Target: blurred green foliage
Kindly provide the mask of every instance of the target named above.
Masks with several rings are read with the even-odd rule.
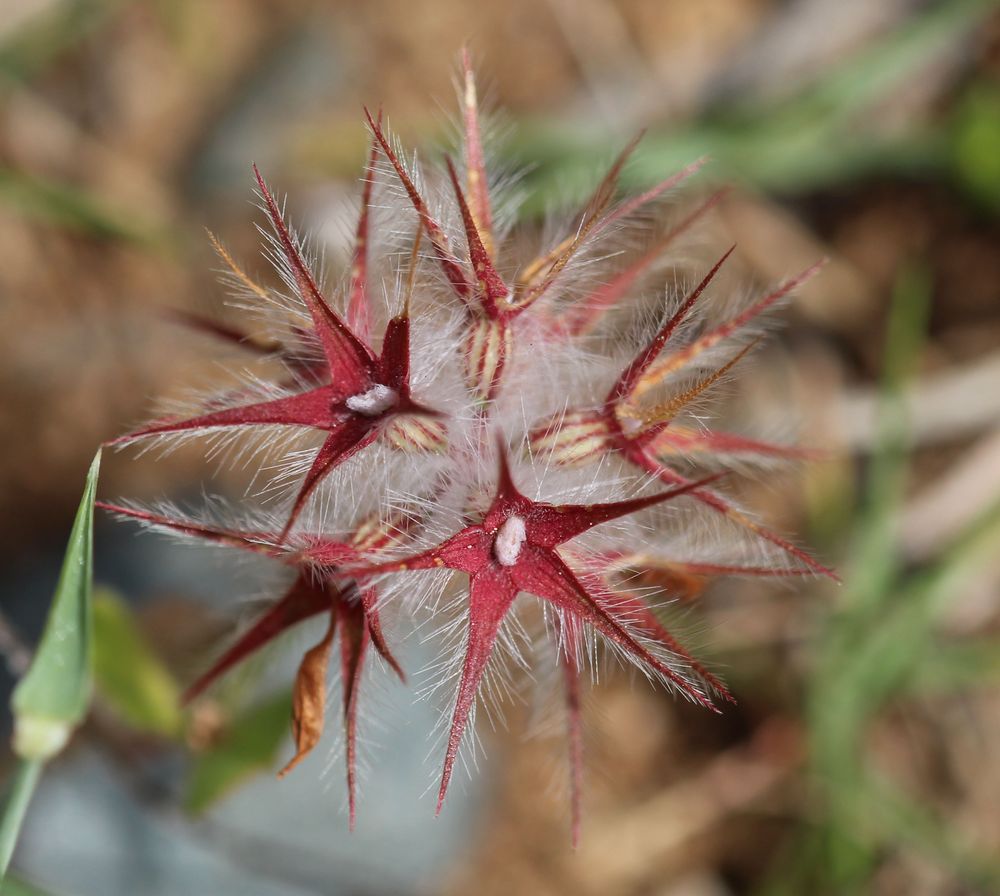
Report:
[[[292,704],[290,692],[283,692],[254,705],[230,723],[220,739],[208,750],[196,758],[190,775],[185,805],[190,812],[201,813],[254,774],[271,769],[275,766],[279,749],[288,735]]]
[[[0,167],[0,202],[10,206],[23,216],[100,239],[109,239],[152,246],[162,239],[153,226],[144,221],[144,216],[111,209],[102,199],[75,185],[29,175],[20,171]]]
[[[30,174],[24,171],[0,165],[0,203],[7,204],[19,214],[96,238],[155,245],[165,237],[140,209],[111,209],[103,198],[76,184]],[[91,36],[114,21],[114,15],[122,6],[122,0],[70,0],[55,4],[43,15],[34,17],[0,44],[0,103],[9,91],[42,75],[67,52],[78,47]]]
[[[806,684],[805,715],[809,737],[809,779],[815,806],[802,835],[780,859],[765,893],[861,893],[880,862],[895,850],[906,847],[946,868],[969,885],[1000,887],[1000,861],[977,852],[931,810],[903,791],[886,770],[875,766],[867,740],[874,721],[898,700],[919,695],[927,682],[935,693],[949,680],[968,685],[965,675],[982,683],[998,667],[993,643],[953,644],[938,633],[939,616],[967,577],[993,556],[1000,539],[1000,506],[994,507],[924,569],[907,570],[899,553],[896,528],[909,469],[910,448],[903,392],[916,366],[929,308],[930,286],[925,272],[911,269],[901,273],[893,301],[885,357],[878,442],[872,457],[857,519],[850,528],[855,545],[847,564],[851,572],[838,598],[836,609],[822,627],[814,668]],[[972,665],[977,658],[987,659],[984,665]]]
[[[974,84],[958,103],[954,117],[952,151],[954,171],[971,198],[993,213],[1000,213],[1000,84]]]
[[[179,688],[171,675],[152,651],[140,632],[129,607],[114,593],[106,589],[98,589],[94,599],[94,656],[93,669],[96,688],[103,701],[128,724],[137,730],[166,737],[177,737],[181,732],[182,719]]]
[[[42,15],[31,18],[27,24],[19,29],[6,41],[0,44],[0,91],[6,82],[13,83],[24,82],[43,73],[68,50],[78,45],[112,19],[113,15],[122,5],[122,0],[70,0],[54,5]]]
[[[824,72],[815,82],[798,86],[792,95],[768,102],[734,95],[706,110],[696,121],[649,133],[634,160],[620,178],[626,190],[644,189],[698,157],[710,156],[715,177],[737,180],[771,192],[790,194],[817,190],[873,176],[954,176],[978,192],[992,192],[991,207],[997,208],[996,173],[1000,151],[996,136],[997,118],[987,94],[974,91],[956,115],[944,115],[941,120],[884,131],[879,125],[879,109],[892,104],[893,95],[949,50],[996,6],[996,0],[956,0],[930,5],[925,12]],[[592,184],[593,172],[621,147],[590,131],[571,133],[559,122],[521,125],[509,149],[514,159],[531,161],[529,194],[524,208],[527,214],[541,214],[562,197],[584,195]]]

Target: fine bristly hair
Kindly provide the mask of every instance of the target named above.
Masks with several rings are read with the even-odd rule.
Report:
[[[582,756],[579,678],[611,657],[707,709],[733,697],[667,628],[659,608],[675,598],[696,595],[711,577],[833,574],[784,537],[768,529],[726,495],[720,476],[805,456],[804,451],[706,425],[707,396],[730,377],[762,337],[762,319],[816,271],[816,265],[749,302],[736,303],[721,293],[715,278],[733,250],[724,251],[683,290],[668,288],[677,274],[667,254],[720,199],[719,192],[679,212],[670,206],[676,189],[704,165],[700,159],[633,198],[618,199],[618,179],[639,139],[626,146],[580,210],[526,257],[530,236],[513,232],[512,178],[489,167],[471,65],[463,55],[458,150],[430,170],[405,153],[380,115],[366,113],[371,139],[349,267],[332,291],[325,288],[319,265],[255,166],[254,175],[264,218],[265,252],[279,272],[279,287],[261,286],[213,236],[243,328],[186,314],[184,322],[248,354],[241,380],[120,437],[115,444],[169,447],[201,439],[208,457],[249,467],[254,485],[236,506],[213,501],[194,513],[169,506],[103,505],[148,527],[261,555],[290,568],[290,583],[187,690],[193,699],[244,659],[309,617],[326,619],[325,633],[302,659],[294,687],[293,726],[297,750],[282,775],[314,747],[322,735],[329,667],[337,643],[351,825],[354,821],[358,706],[374,658],[405,681],[391,641],[412,631],[434,643],[437,655],[419,694],[448,694],[442,729],[444,764],[438,795],[439,812],[457,759],[472,742],[477,704],[510,699],[547,646],[566,698],[573,838],[578,837]],[[265,378],[252,356],[281,373]]]

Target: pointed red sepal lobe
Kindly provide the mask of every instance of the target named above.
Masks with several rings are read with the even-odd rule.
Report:
[[[720,479],[723,474],[716,474],[694,482],[689,482],[656,494],[624,501],[583,505],[557,505],[535,504],[525,514],[525,525],[531,542],[551,549],[603,523],[626,516],[700,489]]]
[[[448,568],[467,573],[471,575],[481,567],[489,555],[492,537],[479,526],[472,526],[464,529],[441,544],[418,554],[396,561],[348,567],[346,571],[349,575],[363,577],[397,572]]]
[[[310,497],[329,472],[371,444],[378,436],[378,419],[357,414],[353,414],[344,418],[339,427],[331,432],[324,441],[316,455],[298,491],[291,511],[280,536],[280,541],[284,542],[296,524]]]
[[[164,313],[167,318],[190,329],[210,335],[222,341],[230,343],[260,355],[276,354],[282,349],[277,342],[263,343],[257,340],[248,333],[236,327],[201,314],[179,309],[169,309]]]
[[[736,700],[722,682],[705,668],[672,634],[661,622],[647,604],[639,597],[626,591],[609,592],[605,605],[608,610],[618,616],[629,619],[649,638],[664,646],[669,652],[681,658],[696,676],[704,681],[710,690],[727,702],[735,704]]]
[[[655,185],[643,193],[626,201],[600,221],[594,232],[597,233],[614,223],[636,212],[692,176],[706,164],[709,160],[707,156],[703,156],[690,163],[680,171]]]
[[[278,558],[283,557],[286,552],[276,545],[278,533],[265,531],[245,531],[208,525],[151,511],[98,500],[94,506],[119,516],[136,520],[149,526],[177,532],[181,534],[203,539],[220,545],[236,547],[252,552]]]
[[[779,548],[805,565],[815,573],[839,582],[840,578],[836,572],[822,564],[805,551],[771,530],[751,519],[720,495],[710,490],[699,487],[690,492],[692,497]],[[632,452],[626,451],[626,456],[638,466],[656,477],[665,484],[678,485],[691,482],[687,478],[665,466],[656,458],[643,449]]]
[[[180,420],[161,420],[110,441],[110,445],[126,444],[142,437],[224,428],[264,426],[287,426],[312,428],[330,431],[341,428],[344,411],[338,414],[333,410],[344,399],[340,390],[327,384],[298,394],[260,402],[236,406]]]
[[[372,194],[374,186],[378,145],[373,137],[366,167],[351,267],[347,317],[348,324],[360,339],[367,341],[371,335],[372,318],[369,295],[368,272],[369,228]],[[381,110],[378,117],[381,122]]]
[[[502,622],[517,594],[517,589],[507,571],[492,564],[483,566],[470,580],[469,618],[465,658],[456,696],[448,740],[436,811],[440,813],[452,775],[453,768],[474,702]]]
[[[649,270],[673,242],[688,230],[702,217],[718,204],[728,191],[719,190],[707,199],[661,236],[637,259],[588,296],[577,303],[571,309],[562,328],[567,335],[578,336],[591,330],[599,321],[601,317],[620,302],[639,278]]]
[[[367,108],[364,109],[370,129],[386,157],[394,169],[408,196],[419,218],[421,226],[429,238],[442,271],[455,292],[464,301],[468,301],[472,290],[464,272],[452,254],[445,234],[440,225],[431,214],[426,203],[382,130],[380,123],[376,122]]]
[[[470,209],[487,254],[492,258],[495,250],[492,214],[487,173],[480,129],[477,93],[474,74],[468,49],[463,47],[462,54],[463,84],[462,95],[464,138],[464,150],[466,165],[466,188],[468,192]]]
[[[495,447],[497,462],[496,504],[505,503],[517,503],[523,505],[533,503],[521,493],[514,482],[506,440],[501,432],[497,432],[495,439]]]
[[[813,574],[812,570],[794,567],[715,563],[699,561],[682,561],[655,557],[639,552],[604,552],[591,558],[591,562],[601,575],[610,575],[617,571],[628,569],[638,575],[640,580],[674,591],[680,590],[680,597],[691,597],[700,592],[708,579],[724,576],[777,577],[801,577]],[[700,580],[695,594],[689,593],[691,589],[687,587],[677,587],[678,581],[689,578]]]
[[[474,217],[466,201],[453,164],[450,158],[446,158],[446,165],[461,214],[466,234],[470,260],[478,285],[478,298],[485,313],[492,319],[501,316],[510,291],[496,270],[479,234]]]
[[[536,595],[594,628],[607,640],[644,665],[652,669],[669,681],[694,702],[714,712],[719,711],[710,698],[675,670],[658,658],[632,634],[623,622],[606,609],[607,599],[601,600],[606,591],[597,576],[575,573],[554,550],[525,547],[527,561],[512,568],[512,576],[519,589]]]
[[[613,200],[617,189],[620,176],[626,165],[645,135],[645,128],[636,133],[626,146],[622,149],[590,197],[585,208],[583,229],[590,230],[596,223]]]
[[[330,369],[331,379],[346,395],[360,392],[366,387],[375,358],[369,347],[357,337],[326,301],[287,226],[280,210],[255,164],[253,171],[269,217],[294,278],[301,298],[309,310],[316,333],[323,347]]]
[[[350,830],[354,831],[356,820],[357,717],[359,692],[365,657],[370,641],[369,628],[365,623],[365,614],[359,605],[342,604],[337,607],[340,624],[340,663],[344,729]]]
[[[739,456],[781,460],[816,460],[822,458],[822,452],[812,449],[763,441],[727,432],[715,430],[701,430],[672,424],[664,428],[645,444],[648,450],[659,458],[671,455],[689,457],[703,455],[710,457]]]
[[[201,675],[185,690],[181,700],[186,704],[192,701],[234,667],[300,622],[330,609],[332,584],[317,585],[308,574],[301,573],[282,598],[269,609]]]
[[[410,347],[409,338],[411,324],[408,311],[389,320],[384,335],[381,354],[378,362],[379,380],[405,397],[409,396]]]
[[[264,341],[240,329],[196,313],[179,310],[169,310],[166,316],[192,330],[199,331],[262,357],[272,356],[278,358],[295,377],[288,385],[289,389],[296,384],[325,385],[330,377],[325,359],[321,360],[311,356],[321,353],[321,348],[313,331],[295,328],[295,334],[299,345],[287,345],[274,341]]]
[[[401,682],[406,683],[406,676],[401,666],[389,648],[384,636],[381,625],[380,617],[377,607],[378,592],[373,588],[367,587],[360,589],[361,606],[367,623],[367,635],[378,653],[394,672]]]
[[[687,316],[695,304],[734,250],[735,245],[724,253],[702,280],[688,296],[667,322],[657,333],[644,350],[628,365],[608,396],[607,403],[611,405],[629,397],[639,379],[649,368],[663,349],[667,342]]]
[[[633,391],[638,396],[648,389],[662,382],[665,376],[684,367],[693,359],[742,329],[816,274],[828,260],[824,258],[785,282],[734,317],[701,336],[693,342],[652,365],[647,364],[633,384]]]

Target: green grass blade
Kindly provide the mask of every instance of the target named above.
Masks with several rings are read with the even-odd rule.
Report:
[[[914,267],[902,270],[897,280],[889,318],[876,444],[869,471],[866,504],[858,529],[854,560],[855,570],[844,602],[861,615],[881,613],[881,606],[892,598],[890,584],[899,567],[895,538],[896,521],[908,474],[909,432],[910,428],[903,393],[916,368],[929,314],[931,291],[927,271]]]
[[[109,23],[122,4],[117,0],[71,0],[50,5],[51,11],[35,16],[0,43],[0,89],[8,82],[16,84],[26,82],[41,74],[70,50]]]
[[[67,229],[99,239],[114,240],[154,247],[165,243],[167,236],[154,222],[145,220],[142,215],[134,212],[109,208],[101,198],[86,190],[69,184],[37,177],[11,168],[0,167],[0,203],[6,204],[25,217]]]
[[[867,778],[864,734],[873,714],[881,707],[889,677],[895,679],[917,645],[894,637],[888,628],[900,596],[900,568],[895,529],[908,472],[909,426],[902,394],[917,364],[929,307],[930,289],[926,273],[913,267],[902,272],[897,281],[889,319],[877,438],[867,477],[867,489],[857,526],[850,571],[837,613],[830,619],[819,648],[817,667],[811,681],[808,703],[812,776],[823,796],[824,818],[811,837],[816,859],[800,872],[806,879],[823,881],[836,892],[848,892],[866,877],[877,860],[879,835],[859,825],[858,801],[864,799]]]
[[[93,511],[101,454],[99,449],[90,466],[83,495],[76,516],[46,626],[30,667],[14,691],[11,702],[14,718],[14,750],[21,758],[0,826],[0,882],[4,878],[30,800],[44,763],[62,749],[74,728],[85,716],[90,700],[92,558],[93,550]]]
[[[699,120],[651,134],[621,177],[623,187],[642,190],[698,156],[711,156],[716,176],[745,181],[770,190],[802,192],[880,172],[898,175],[946,169],[951,165],[948,139],[928,128],[913,128],[905,134],[891,135],[857,125],[857,117],[888,101],[894,90],[921,78],[921,70],[933,64],[994,9],[997,0],[955,0],[949,3],[931,4],[925,12],[891,30],[784,100],[739,100],[705,110]],[[593,185],[595,169],[606,163],[619,147],[607,143],[606,136],[584,126],[572,129],[540,123],[524,128],[507,149],[515,160],[532,160],[535,164],[528,180],[533,190],[522,208],[526,215],[542,215],[554,201],[587,194]],[[976,147],[983,145],[978,128]]]
[[[30,800],[36,786],[42,766],[42,761],[23,759],[14,776],[8,799],[0,825],[0,883],[4,880]]]
[[[908,692],[925,696],[939,697],[955,693],[979,689],[995,689],[1000,681],[1000,639],[993,637],[984,637],[970,643],[937,645],[936,649],[914,670],[910,679],[906,684]]]
[[[91,617],[93,510],[100,460],[99,450],[90,467],[84,492],[76,517],[47,623],[31,666],[13,693],[12,706],[15,723],[14,750],[21,758],[46,760],[58,752],[87,711],[91,687]]]

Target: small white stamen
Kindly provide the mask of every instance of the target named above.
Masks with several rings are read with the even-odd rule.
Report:
[[[387,386],[380,384],[376,384],[367,391],[347,398],[345,403],[348,409],[365,416],[374,417],[380,415],[397,403],[398,395],[394,390]]]
[[[496,559],[503,566],[514,566],[519,558],[522,546],[526,539],[526,529],[524,520],[520,516],[512,515],[500,527],[494,539],[493,548]]]

